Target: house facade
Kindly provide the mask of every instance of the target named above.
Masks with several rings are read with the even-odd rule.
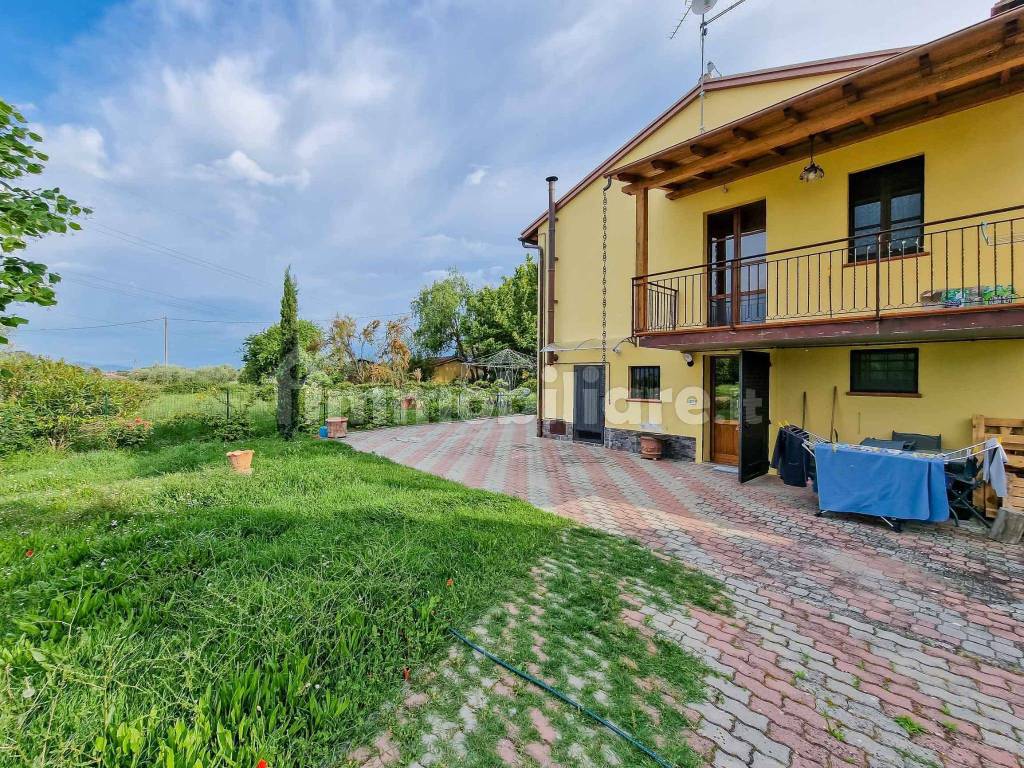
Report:
[[[524,244],[539,246],[541,260],[540,323],[542,400],[538,418],[542,434],[636,450],[642,433],[660,435],[670,456],[739,465],[741,480],[765,473],[776,428],[788,422],[851,443],[901,432],[940,436],[944,448],[970,445],[973,415],[1024,418],[1024,7],[1014,1],[994,7],[992,17],[922,46],[715,78],[694,89],[560,198],[520,234]]]

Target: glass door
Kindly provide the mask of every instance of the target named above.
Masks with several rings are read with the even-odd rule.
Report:
[[[709,275],[708,324],[712,326],[726,326],[765,322],[767,307],[767,265],[764,258],[755,258],[767,251],[766,230],[766,205],[764,201],[754,203],[708,216],[707,230]]]

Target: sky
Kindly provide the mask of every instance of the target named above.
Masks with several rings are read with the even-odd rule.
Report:
[[[282,274],[290,264],[299,282],[301,316],[324,322],[339,312],[367,319],[404,314],[417,290],[454,266],[478,285],[495,283],[525,257],[517,235],[546,205],[545,176],[555,174],[564,191],[695,84],[700,67],[692,19],[675,40],[667,39],[682,12],[683,0],[345,0],[245,1],[239,0],[5,0],[0,39],[0,98],[19,106],[43,140],[51,160],[40,183],[57,187],[95,210],[80,233],[33,242],[26,254],[62,273],[57,307],[23,309],[31,323],[14,336],[17,349],[114,368],[149,365],[163,360],[163,322],[137,322],[168,316],[170,362],[187,366],[238,362],[242,338],[276,320]],[[707,54],[724,74],[924,42],[987,17],[992,0],[748,0],[713,25]]]

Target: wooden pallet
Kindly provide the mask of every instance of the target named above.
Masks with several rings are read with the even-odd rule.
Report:
[[[1000,441],[1007,455],[1007,468],[1009,492],[1007,498],[1001,501],[1004,505],[1024,512],[1024,419],[988,417],[977,415],[972,418],[973,430],[973,442],[978,443],[994,437]],[[987,516],[995,518],[1000,502],[992,492],[979,492],[974,503],[984,507]]]

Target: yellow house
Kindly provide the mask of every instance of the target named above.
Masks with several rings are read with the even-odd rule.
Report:
[[[458,356],[452,355],[447,357],[435,358],[428,361],[428,379],[435,383],[446,384],[468,378],[470,373],[469,366]]]
[[[690,92],[556,201],[549,178],[549,210],[520,233],[524,244],[540,247],[540,337],[544,365],[538,426],[543,434],[637,450],[640,434],[660,434],[669,455],[740,466],[740,480],[766,473],[775,429],[788,422],[853,443],[903,432],[940,437],[943,449],[970,445],[972,414],[1024,418],[1024,8],[1018,0],[998,4],[991,18],[924,45],[709,79]]]

